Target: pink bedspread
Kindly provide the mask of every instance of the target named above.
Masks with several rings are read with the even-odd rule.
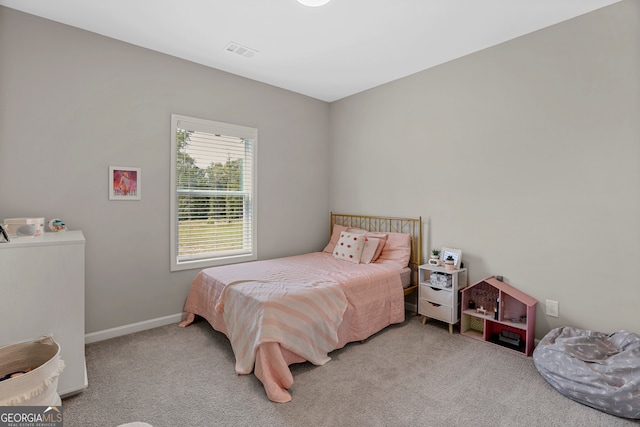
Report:
[[[254,370],[256,349],[263,343],[276,342],[296,354],[317,365],[322,365],[329,360],[327,353],[333,350],[338,342],[337,330],[347,306],[346,296],[338,284],[327,282],[310,282],[292,283],[274,279],[258,281],[234,281],[227,285],[222,294],[221,301],[216,308],[223,313],[223,317],[236,359],[236,372],[240,374],[249,374]]]
[[[278,402],[290,402],[291,396],[287,390],[294,382],[288,365],[308,360],[315,364],[323,364],[330,360],[327,353],[343,346],[349,342],[363,340],[387,326],[404,321],[404,297],[399,270],[392,266],[375,264],[354,264],[334,259],[330,254],[318,252],[298,256],[211,268],[200,271],[193,282],[185,304],[185,311],[204,317],[215,329],[226,334],[232,344],[236,358],[236,372],[244,374],[253,371],[263,384],[270,400]]]

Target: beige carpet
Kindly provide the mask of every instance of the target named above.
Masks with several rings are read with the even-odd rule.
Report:
[[[268,401],[261,384],[253,375],[237,376],[234,371],[234,359],[228,340],[202,320],[185,329],[172,325],[87,345],[88,390],[63,400],[65,427],[115,426],[135,421],[144,421],[156,427],[195,426],[583,426],[636,426],[640,423],[611,416],[567,399],[550,387],[536,371],[532,360],[498,347],[455,334],[449,336],[446,324],[432,321],[423,326],[418,317],[410,317],[405,323],[388,327],[362,344],[354,343],[332,353],[332,360],[324,366],[314,366],[308,363],[293,365],[292,403],[278,404]]]

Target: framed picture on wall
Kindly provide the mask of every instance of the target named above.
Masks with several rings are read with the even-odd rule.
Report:
[[[139,168],[113,166],[109,166],[109,200],[141,200],[141,169]]]
[[[441,250],[441,260],[444,261],[450,256],[453,258],[454,262],[454,268],[457,269],[461,268],[461,251],[462,250],[443,247]]]

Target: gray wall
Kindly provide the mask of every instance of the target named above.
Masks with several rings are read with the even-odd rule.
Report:
[[[71,229],[82,229],[86,238],[86,333],[93,332],[180,313],[195,270],[171,273],[169,261],[170,113],[175,113],[259,128],[258,154],[258,258],[268,258],[321,249],[327,241],[329,216],[329,104],[304,96],[5,8],[0,6],[0,218],[31,216],[64,219]],[[108,165],[140,167],[142,171],[142,201],[108,201]]]
[[[39,216],[63,218],[71,228],[83,230],[87,238],[86,279],[86,329],[88,333],[179,313],[195,271],[169,273],[169,221],[170,113],[178,113],[259,128],[259,257],[263,259],[319,249],[326,243],[329,210],[358,213],[424,217],[426,249],[443,246],[461,248],[473,282],[495,273],[540,301],[536,334],[539,338],[552,327],[564,324],[607,331],[622,329],[638,331],[640,292],[633,261],[640,258],[640,53],[640,3],[630,0],[342,100],[331,105],[273,87],[0,7],[0,217]],[[107,201],[108,165],[142,167],[143,199],[139,202]],[[560,301],[560,319],[543,316],[544,299]]]
[[[568,325],[605,331],[624,329],[640,332],[640,281],[634,267],[640,254],[640,2],[628,0],[331,104],[332,179],[330,197],[332,210],[423,217],[428,249],[445,246],[461,249],[473,283],[491,275],[503,275],[506,281],[538,299],[536,336],[540,337],[552,327]],[[559,300],[559,319],[544,316],[545,299]]]

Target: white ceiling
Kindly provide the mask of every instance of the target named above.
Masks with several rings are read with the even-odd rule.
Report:
[[[330,102],[397,79],[620,1],[616,0],[333,0],[323,7],[305,7],[293,0],[0,0],[2,5],[130,43]],[[251,59],[226,50],[230,41],[258,51]]]

